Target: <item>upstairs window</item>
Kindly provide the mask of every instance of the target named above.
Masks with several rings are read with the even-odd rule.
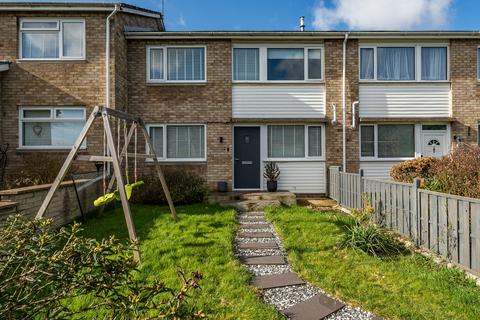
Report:
[[[85,59],[85,21],[76,19],[39,19],[35,20],[31,19],[22,19],[20,22],[20,58],[25,59],[38,60]]]
[[[447,80],[447,47],[421,47],[421,80]]]
[[[279,49],[269,48],[267,52],[267,79],[270,80],[305,80],[304,56],[304,49],[298,48]]]
[[[377,50],[377,80],[415,80],[415,48],[411,47],[379,47]]]
[[[204,82],[206,78],[206,71],[205,67],[206,63],[205,59],[205,47],[147,47],[147,82]]]
[[[233,53],[233,79],[239,81],[250,81],[259,80],[259,48],[234,48]]]
[[[370,46],[360,47],[359,52],[359,76],[360,80],[377,81],[444,81],[448,80],[448,46],[426,46],[416,45],[400,47],[396,46]]]

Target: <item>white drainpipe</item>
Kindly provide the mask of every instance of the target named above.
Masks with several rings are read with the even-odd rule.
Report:
[[[343,172],[346,172],[346,49],[349,33],[345,33],[345,37],[343,43],[343,53],[342,76],[342,145],[343,149],[342,156],[342,168]]]
[[[109,15],[106,19],[106,57],[105,62],[106,80],[106,88],[105,107],[109,108],[110,106],[110,20],[120,9],[120,5],[116,4],[114,9]]]
[[[357,107],[359,103],[359,101],[354,101],[352,104],[352,124],[351,128],[354,129],[356,128],[356,119]]]

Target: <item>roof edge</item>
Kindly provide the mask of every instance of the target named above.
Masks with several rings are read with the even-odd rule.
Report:
[[[151,32],[140,31],[138,32],[125,32],[126,39],[273,39],[277,38],[286,39],[297,39],[302,40],[318,38],[329,39],[343,39],[348,32],[350,39],[416,39],[423,38],[430,39],[434,38],[439,39],[466,38],[480,38],[480,31],[303,31],[305,32],[297,31],[201,31],[181,32],[177,31]]]

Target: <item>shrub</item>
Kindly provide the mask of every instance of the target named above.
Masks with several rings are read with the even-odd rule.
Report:
[[[442,192],[469,197],[480,198],[480,146],[475,146],[463,145],[453,150],[451,154],[443,157],[434,164],[431,169],[432,177],[426,181],[425,188],[434,191]]]
[[[265,165],[264,171],[263,175],[266,180],[267,178],[267,181],[278,181],[278,179],[280,175],[280,171],[278,165],[274,162],[267,162]]]
[[[163,171],[173,202],[177,204],[186,204],[203,202],[208,194],[208,188],[202,178],[195,174],[184,170],[172,169],[168,169]],[[156,175],[150,175],[142,178],[145,183],[140,189],[135,192],[132,201],[137,203],[150,204],[167,204],[167,202],[161,185]]]
[[[52,183],[56,177],[60,169],[64,162],[66,156],[64,157],[56,155],[44,153],[33,153],[24,155],[23,158],[22,169],[18,172],[11,174],[6,177],[6,188],[16,188]],[[75,172],[76,170],[75,164],[70,168],[70,172]]]
[[[439,159],[432,157],[422,157],[414,159],[405,161],[393,166],[390,172],[390,176],[397,182],[403,182],[412,183],[415,178],[419,178],[425,180],[430,178],[432,174],[431,171],[433,166]]]
[[[182,282],[179,290],[170,289],[159,281],[149,284],[135,278],[136,264],[132,258],[132,247],[121,244],[113,237],[100,241],[80,237],[80,224],[73,224],[70,229],[64,228],[57,230],[51,230],[51,220],[41,219],[28,221],[18,216],[11,216],[0,232],[0,319],[63,319],[72,317],[87,318],[93,313],[101,318],[130,319],[158,318],[167,319],[191,319],[203,317],[203,313],[187,303],[187,299],[191,291],[197,288],[201,275],[195,271],[188,279],[183,272],[178,272]],[[73,307],[72,298],[85,301],[81,307]]]
[[[362,210],[352,210],[352,218],[349,224],[345,226],[344,233],[341,240],[341,246],[345,248],[350,248],[358,250],[370,255],[377,256],[387,256],[400,254],[406,252],[406,248],[392,235],[374,223],[374,211],[370,204],[369,199],[364,195],[363,197],[365,205]]]

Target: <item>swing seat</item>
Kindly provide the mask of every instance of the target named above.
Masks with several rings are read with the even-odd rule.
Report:
[[[121,201],[121,198],[119,193],[117,189],[116,191],[106,194],[103,196],[101,196],[94,201],[94,206],[98,207],[99,206],[105,205],[115,200]],[[125,185],[125,189],[126,195],[128,200],[130,200],[134,188],[136,188],[144,184],[144,181],[137,181],[136,183],[130,184]]]
[[[94,206],[97,207],[108,204],[109,203],[116,199],[115,192],[111,192],[113,193],[104,194],[106,195],[101,196],[94,201]]]

